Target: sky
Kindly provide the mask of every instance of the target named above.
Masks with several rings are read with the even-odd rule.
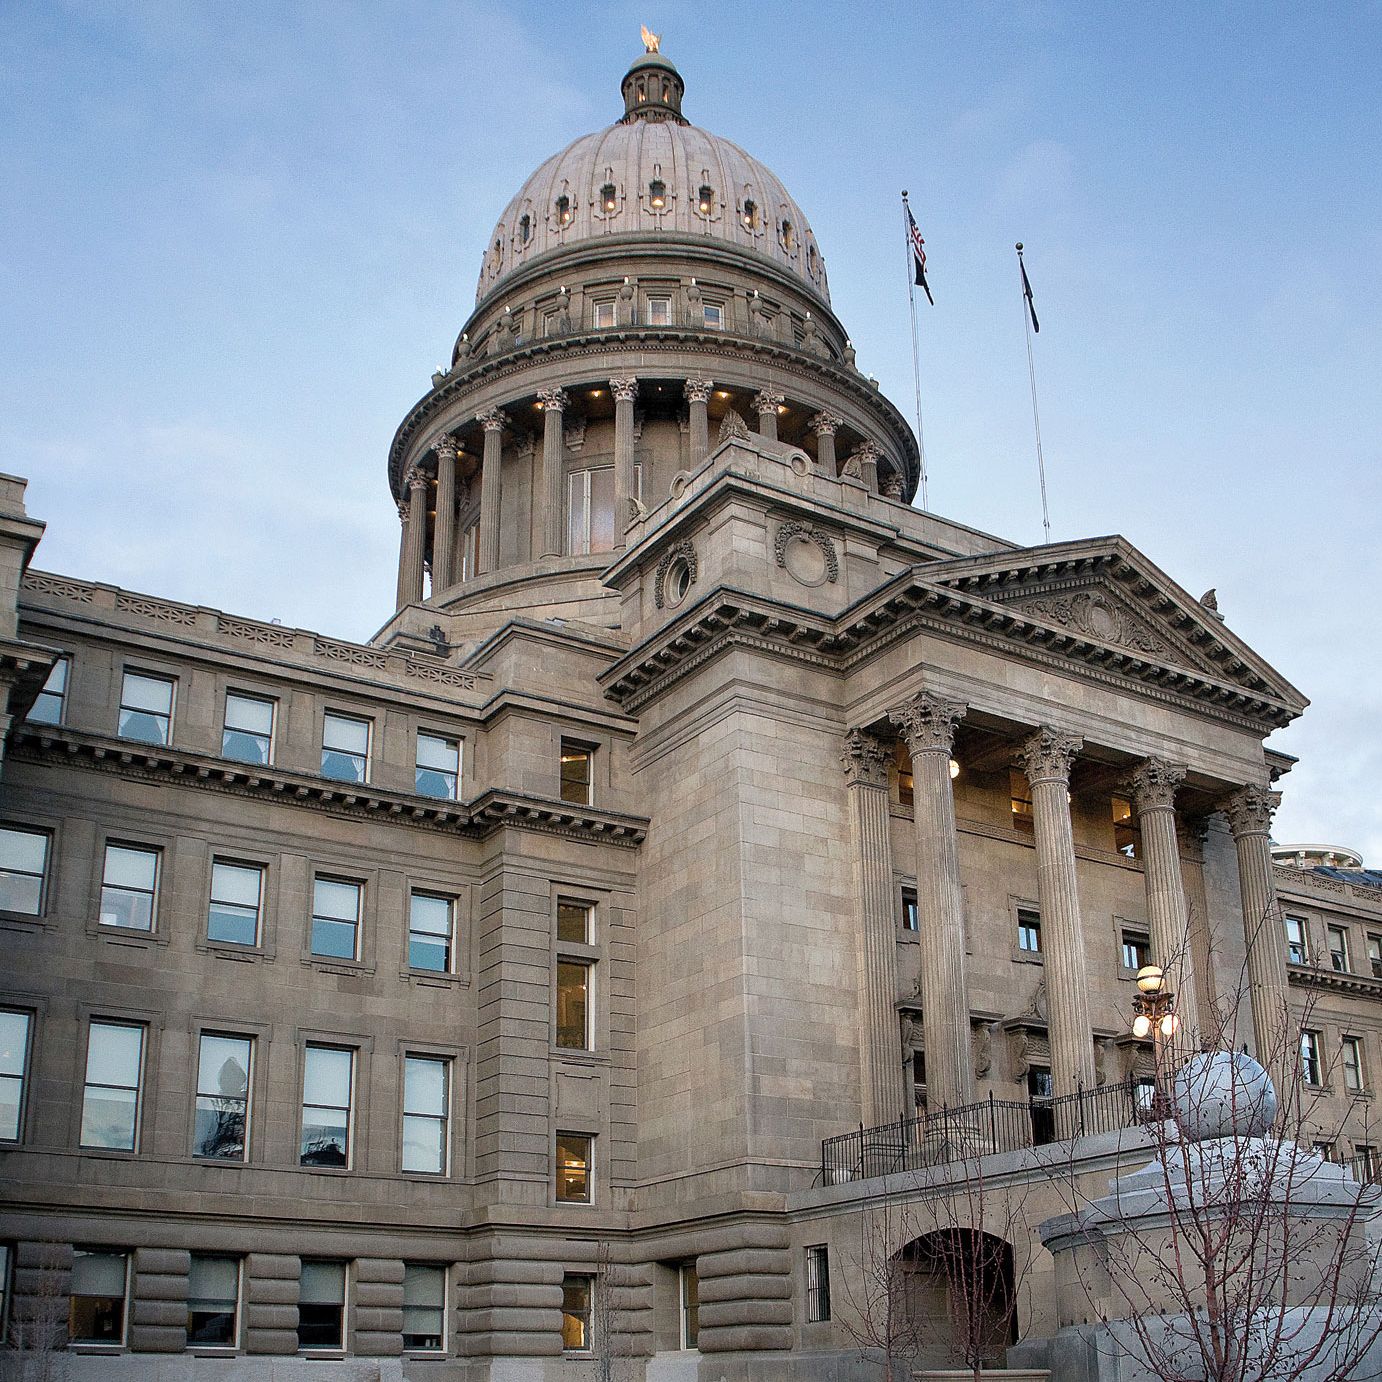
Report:
[[[505,201],[546,155],[623,113],[618,86],[647,22],[686,79],[686,115],[769,163],[804,207],[828,262],[833,305],[885,393],[911,414],[912,370],[899,190],[906,187],[926,241],[935,307],[919,304],[924,423],[932,509],[981,529],[1034,544],[1043,534],[1014,242],[1022,239],[1042,329],[1034,344],[1054,541],[1121,532],[1195,596],[1214,586],[1228,625],[1313,701],[1308,712],[1269,743],[1302,759],[1286,780],[1275,837],[1350,845],[1382,867],[1382,593],[1377,556],[1382,445],[1382,3],[912,3],[484,3],[480,0],[0,0],[0,469],[29,477],[28,510],[48,523],[39,567],[355,639],[368,638],[392,612],[399,526],[384,474],[389,441],[472,309],[480,255]]]

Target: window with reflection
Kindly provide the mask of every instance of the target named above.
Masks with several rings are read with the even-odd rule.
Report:
[[[1033,955],[1040,954],[1042,949],[1041,936],[1041,922],[1039,913],[1035,909],[1020,907],[1017,911],[1017,933],[1018,949],[1022,952]]]
[[[345,1335],[346,1268],[345,1262],[304,1258],[301,1262],[298,1298],[298,1345],[300,1351],[326,1350],[335,1351],[344,1349]]]
[[[253,1037],[204,1032],[200,1035],[193,1147],[193,1156],[212,1160],[245,1161],[248,1151],[250,1082],[253,1056]]]
[[[261,927],[264,871],[262,867],[213,858],[212,866],[207,927],[207,940],[225,944],[254,946],[259,943]]]
[[[418,794],[435,798],[452,800],[457,799],[460,779],[460,742],[456,739],[418,731],[416,745],[415,789]]]
[[[410,895],[409,926],[409,967],[439,973],[450,973],[452,965],[454,901],[441,895],[414,891]]]
[[[238,1324],[241,1270],[240,1259],[234,1256],[191,1254],[188,1287],[187,1340],[189,1347],[214,1348],[236,1348],[239,1340]]]
[[[19,1142],[23,1133],[28,1073],[29,1048],[32,1028],[32,1014],[23,1010],[0,1009],[0,1141]],[[0,1292],[4,1287],[4,1279],[0,1276]]]
[[[156,745],[170,744],[175,684],[173,679],[150,674],[126,671],[123,676],[118,722],[118,737]]]
[[[555,1198],[564,1203],[591,1203],[591,1160],[593,1139],[589,1135],[559,1132],[556,1137],[555,1166]]]
[[[43,687],[26,717],[29,723],[59,725],[64,722],[70,659],[64,656],[59,658],[51,669]]]
[[[724,304],[704,302],[703,307],[704,324],[707,329],[720,330],[724,328]]]
[[[100,896],[99,922],[103,926],[150,932],[154,929],[158,876],[159,855],[157,850],[133,845],[108,843],[105,849],[102,886]]]
[[[410,1352],[445,1352],[446,1271],[443,1266],[427,1264],[405,1263],[403,1287],[403,1347]]]
[[[1306,920],[1302,917],[1287,914],[1283,919],[1286,938],[1287,958],[1290,963],[1304,965],[1310,962],[1307,928]]]
[[[267,765],[271,762],[275,704],[273,700],[229,691],[226,696],[221,756],[236,761],[259,765]]]
[[[1121,950],[1122,968],[1134,974],[1151,962],[1149,937],[1144,933],[1124,930],[1121,935]]]
[[[590,805],[593,797],[593,768],[594,750],[589,746],[563,738],[560,742],[560,795],[562,801],[572,804]]]
[[[402,1167],[404,1171],[444,1175],[448,1168],[450,1077],[450,1061],[446,1058],[411,1054],[405,1057],[402,1141]]]
[[[615,482],[614,467],[608,466],[572,472],[568,478],[568,553],[574,555],[608,552],[613,549],[615,534],[614,510]]]
[[[651,327],[667,327],[672,325],[672,308],[671,299],[664,297],[650,297],[647,301],[647,324]]]
[[[80,1141],[82,1147],[129,1151],[137,1150],[146,1028],[143,1024],[94,1020],[89,1025],[83,1099]]]
[[[305,1047],[300,1164],[304,1166],[346,1168],[350,1165],[355,1054],[354,1049],[310,1043]]]
[[[588,962],[561,958],[557,963],[556,1042],[559,1048],[573,1050],[586,1050],[591,1048],[590,1027],[590,980],[592,967]]]
[[[328,712],[323,717],[323,742],[321,775],[329,779],[363,784],[367,779],[371,724],[369,720]]]
[[[359,883],[318,876],[314,880],[311,931],[311,952],[314,956],[353,960],[359,959],[359,940],[362,888]]]
[[[0,910],[35,916],[40,915],[44,908],[50,841],[49,833],[13,827],[2,827],[0,831]]]

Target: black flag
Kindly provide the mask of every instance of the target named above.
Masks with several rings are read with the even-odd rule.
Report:
[[[1025,263],[1022,257],[1020,244],[1018,250],[1024,297],[1030,317],[1033,331],[1039,333],[1040,328],[1034,306],[1032,291],[1025,268]]]
[[[925,272],[926,258],[923,239],[908,206],[906,210],[909,241],[914,267],[914,284],[922,288],[929,302],[934,306],[934,300],[928,285]]]

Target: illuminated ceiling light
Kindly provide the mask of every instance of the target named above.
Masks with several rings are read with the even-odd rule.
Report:
[[[714,392],[716,397],[722,399],[726,399],[730,397],[729,391],[722,390],[718,390]]]
[[[949,772],[952,780],[956,779],[959,775],[961,770],[960,765],[957,760],[951,758],[949,761]]]
[[[777,411],[780,415],[785,414],[788,410],[786,404],[781,404],[777,406]]]

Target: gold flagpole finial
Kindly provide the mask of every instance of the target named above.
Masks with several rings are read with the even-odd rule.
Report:
[[[645,52],[650,54],[660,52],[660,46],[661,36],[650,31],[646,25],[641,25],[641,36],[645,46]]]

